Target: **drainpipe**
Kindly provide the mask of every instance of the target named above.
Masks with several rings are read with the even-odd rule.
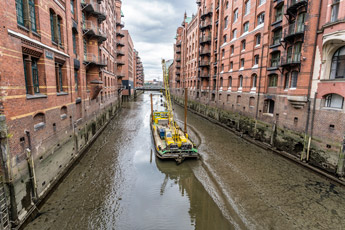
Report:
[[[301,155],[301,160],[308,160],[305,155],[306,150],[309,151],[307,145],[311,145],[306,142],[311,142],[311,137],[308,137],[309,124],[310,118],[311,106],[310,99],[313,76],[313,72],[315,63],[313,60],[311,65],[309,82],[308,89],[307,99],[308,107],[307,114],[307,118],[305,130],[304,141],[303,151]],[[319,5],[318,13],[317,17],[316,34],[314,41],[315,48],[314,48],[312,57],[314,61],[315,60],[316,52],[316,47],[318,35],[317,37],[317,31],[319,27],[320,21],[320,15],[323,1],[321,1],[321,2]],[[306,140],[309,138],[309,141]],[[310,2],[309,0],[308,4],[309,6],[309,2]]]

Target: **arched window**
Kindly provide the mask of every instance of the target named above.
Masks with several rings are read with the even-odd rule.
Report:
[[[252,87],[253,89],[256,88],[257,82],[257,76],[258,75],[254,74],[252,76]]]
[[[243,86],[243,76],[241,76],[243,75],[239,76],[239,88],[242,88]]]
[[[39,113],[35,115],[33,119],[34,121],[34,130],[36,131],[45,127],[45,114],[43,113]]]
[[[220,80],[220,89],[224,88],[223,87],[223,77],[221,77]]]
[[[232,79],[231,75],[228,79],[228,88],[231,89],[232,85]]]
[[[333,108],[341,109],[343,108],[344,98],[341,96],[337,94],[329,94],[324,97],[325,101],[324,102],[324,107]]]
[[[333,56],[332,61],[330,77],[330,79],[345,78],[345,45],[337,50]]]
[[[63,120],[67,118],[67,108],[68,107],[65,106],[61,107],[60,112],[60,118]]]

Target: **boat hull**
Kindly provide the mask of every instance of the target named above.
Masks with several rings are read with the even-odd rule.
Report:
[[[189,158],[194,159],[199,159],[199,153],[194,149],[195,148],[186,150],[180,149],[165,150],[165,151],[159,149],[157,141],[158,142],[157,138],[159,138],[158,136],[154,134],[154,130],[153,125],[151,120],[151,125],[150,123],[152,136],[154,143],[155,149],[155,153],[157,157],[164,160],[165,159],[173,159],[180,163],[184,160]]]

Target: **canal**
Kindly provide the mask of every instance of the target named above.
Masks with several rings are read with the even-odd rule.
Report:
[[[125,104],[118,117],[112,121],[81,160],[40,209],[40,215],[25,228],[28,229],[117,229],[157,229],[161,230],[216,229],[345,229],[345,189],[275,154],[248,143],[230,132],[194,114],[188,114],[191,135],[199,145],[202,157],[200,161],[187,161],[178,166],[173,162],[157,160],[152,152],[153,146],[149,125],[150,107],[149,93],[144,93],[136,101]],[[175,113],[178,119],[183,120],[183,109],[175,105]]]

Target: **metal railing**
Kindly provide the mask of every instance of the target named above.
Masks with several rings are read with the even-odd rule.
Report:
[[[106,64],[102,57],[94,54],[92,53],[86,53],[88,54],[84,55],[84,61],[86,62],[93,63],[101,65],[106,65]]]
[[[88,31],[92,30],[93,31],[95,35],[105,37],[105,38],[107,37],[105,33],[103,33],[102,29],[99,27],[95,25],[94,25],[92,21],[85,21],[83,24],[83,29],[84,31]]]
[[[101,8],[101,4],[99,4],[97,0],[82,0],[81,3],[85,5],[91,5],[94,11],[95,12],[99,14],[101,14],[105,16],[106,16],[106,12],[103,8],[102,6]]]
[[[211,41],[212,38],[211,35],[203,35],[205,36],[200,36],[200,43],[207,42]]]

